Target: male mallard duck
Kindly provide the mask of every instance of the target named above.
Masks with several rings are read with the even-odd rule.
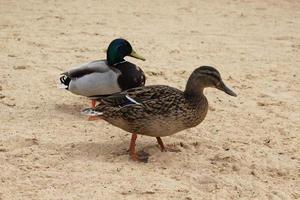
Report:
[[[208,66],[201,66],[194,71],[189,78],[184,91],[171,87],[163,85],[157,85],[140,87],[127,90],[123,92],[111,95],[100,100],[103,103],[94,108],[87,108],[82,111],[83,114],[91,116],[98,116],[110,123],[132,134],[130,146],[130,155],[133,160],[142,160],[136,155],[135,148],[135,142],[138,134],[156,137],[162,151],[166,150],[160,137],[171,135],[183,130],[196,126],[202,122],[207,114],[208,106],[208,102],[203,93],[204,88],[209,87],[214,87],[232,96],[237,96],[234,92],[225,85],[221,78],[220,74],[215,68]]]
[[[61,84],[61,88],[66,89],[75,94],[84,96],[92,98],[94,96],[103,96],[108,95],[128,89],[145,85],[145,76],[142,70],[134,64],[124,60],[124,56],[130,56],[138,59],[145,60],[145,58],[137,54],[133,49],[129,42],[123,39],[114,39],[110,44],[107,50],[107,60],[98,60],[82,64],[75,68],[63,73],[60,78]],[[95,107],[96,100],[92,100],[92,107]]]

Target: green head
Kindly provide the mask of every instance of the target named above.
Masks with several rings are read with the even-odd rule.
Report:
[[[124,61],[124,57],[126,56],[130,56],[144,61],[145,59],[145,58],[137,54],[133,49],[131,45],[127,40],[120,38],[118,39],[116,39],[111,42],[107,50],[107,59],[108,65],[113,65],[120,62]]]

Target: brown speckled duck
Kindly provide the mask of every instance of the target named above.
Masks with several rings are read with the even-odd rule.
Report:
[[[97,116],[122,129],[131,133],[132,136],[129,150],[132,160],[146,161],[148,157],[137,155],[135,149],[135,143],[138,134],[156,137],[157,141],[160,146],[162,151],[166,150],[161,138],[162,137],[171,135],[183,130],[194,127],[201,123],[204,119],[207,113],[208,107],[208,102],[203,93],[204,88],[210,87],[214,87],[232,96],[237,96],[234,92],[225,85],[221,78],[220,74],[215,68],[208,66],[202,66],[194,70],[189,78],[184,91],[171,87],[163,85],[156,85],[140,87],[127,90],[107,97],[100,100],[103,103],[94,108],[87,108],[82,111],[83,114],[91,116]]]

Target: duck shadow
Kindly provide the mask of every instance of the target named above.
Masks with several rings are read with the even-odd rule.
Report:
[[[67,104],[61,103],[63,104],[55,104],[55,110],[71,115],[74,115],[81,116],[81,111],[85,108],[89,106],[82,104],[75,104],[69,105],[71,104]]]
[[[117,141],[109,142],[87,142],[69,143],[60,147],[57,150],[59,151],[67,157],[66,160],[87,160],[102,161],[114,163],[126,163],[130,161],[129,150],[128,152],[130,140],[123,141],[115,142]],[[144,153],[149,154],[150,158],[159,154],[164,154],[167,152],[161,152],[161,150],[157,144],[153,143],[154,144],[139,144],[136,149],[137,153]]]

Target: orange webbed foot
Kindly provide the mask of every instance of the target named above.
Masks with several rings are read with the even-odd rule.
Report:
[[[99,117],[95,116],[90,116],[89,118],[88,116],[88,121],[95,121],[101,119]],[[92,100],[92,107],[93,109],[96,108],[96,100]]]
[[[137,134],[133,133],[131,139],[129,150],[131,159],[134,161],[137,161],[146,163],[148,162],[149,154],[143,151],[141,151],[137,153],[136,152],[135,148],[136,144]]]

